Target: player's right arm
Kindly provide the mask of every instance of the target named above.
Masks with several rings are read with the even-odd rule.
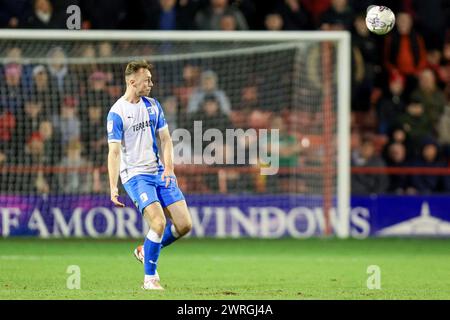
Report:
[[[125,205],[118,200],[119,193],[117,185],[119,176],[120,164],[121,147],[121,143],[123,136],[123,122],[121,116],[116,113],[111,111],[108,115],[107,120],[108,142],[109,149],[108,156],[108,170],[110,186],[111,201],[117,206],[124,207]]]
[[[121,207],[126,206],[118,200],[119,194],[117,185],[118,183],[119,172],[120,162],[120,151],[121,145],[117,142],[109,142],[108,163],[108,168],[110,187],[111,200],[115,205]]]

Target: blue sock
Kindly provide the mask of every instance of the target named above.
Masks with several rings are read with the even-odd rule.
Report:
[[[167,221],[166,225],[162,239],[161,246],[161,248],[163,248],[169,245],[178,239],[179,237],[178,233],[177,233],[175,228],[171,222],[169,221]]]
[[[144,267],[145,275],[155,275],[157,266],[157,262],[159,257],[161,246],[161,237],[157,235],[154,231],[150,229],[145,239],[144,244]]]

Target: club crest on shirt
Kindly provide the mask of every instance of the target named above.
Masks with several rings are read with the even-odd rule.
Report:
[[[148,197],[146,193],[145,192],[141,194],[140,197],[141,201],[144,202],[148,200]]]

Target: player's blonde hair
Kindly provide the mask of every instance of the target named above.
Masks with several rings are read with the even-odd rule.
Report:
[[[127,77],[137,72],[142,68],[146,69],[150,71],[151,71],[152,65],[145,60],[136,60],[128,63],[125,70],[125,77]]]

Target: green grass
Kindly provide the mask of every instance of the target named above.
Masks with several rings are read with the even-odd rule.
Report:
[[[314,299],[450,299],[450,241],[443,239],[380,239],[356,240],[320,239],[302,240],[287,239],[277,240],[214,240],[184,239],[163,250],[158,268],[165,292],[150,292],[140,289],[143,276],[143,267],[132,257],[132,251],[139,241],[106,240],[62,240],[2,239],[0,243],[0,299]],[[381,269],[381,290],[369,290],[366,285],[368,276],[366,268],[370,265],[378,265]],[[78,265],[81,269],[81,290],[68,290],[66,284],[69,276],[66,272],[69,265]]]

